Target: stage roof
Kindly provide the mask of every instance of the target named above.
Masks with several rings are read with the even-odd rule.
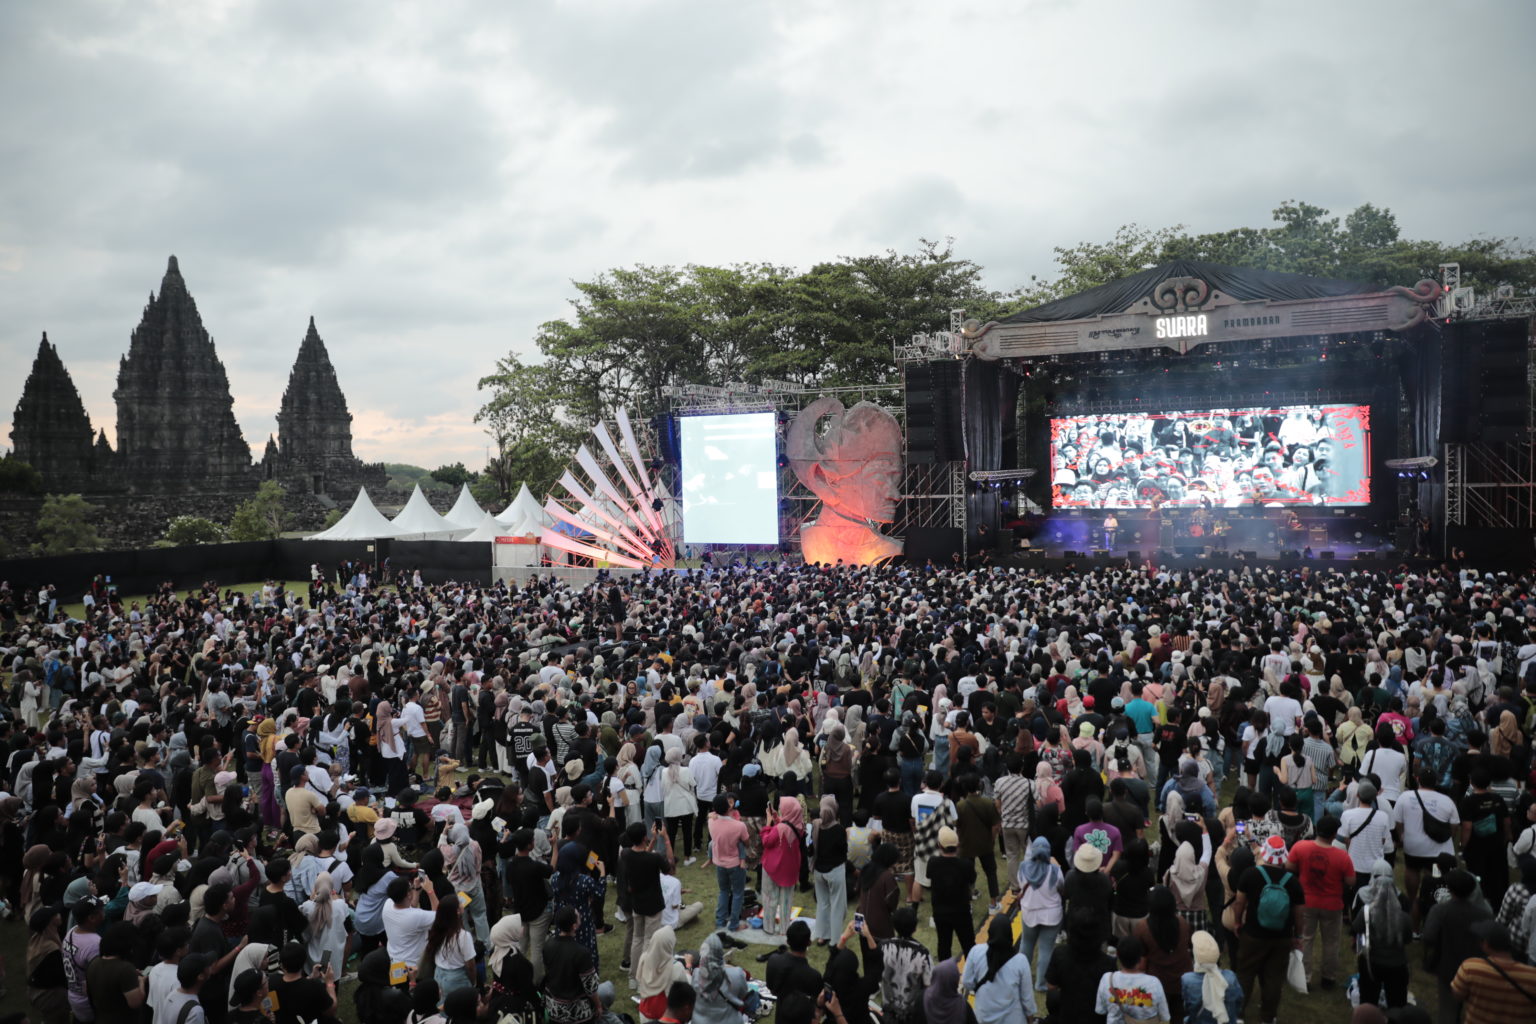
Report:
[[[1240,302],[1269,300],[1276,301],[1331,297],[1376,292],[1382,289],[1367,284],[1189,260],[1176,260],[1141,272],[1001,319],[999,325],[1074,320],[1127,312],[1137,301],[1152,297],[1158,285],[1170,279],[1197,278],[1206,281],[1212,289]]]

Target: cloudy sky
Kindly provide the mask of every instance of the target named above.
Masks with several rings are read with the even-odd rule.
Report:
[[[0,404],[0,446],[42,331],[57,344],[96,424],[113,433],[116,362],[173,252],[225,361],[245,437],[260,454],[309,315],[315,315],[354,413],[357,453],[372,460],[484,463],[474,384],[508,350],[530,353],[537,324],[565,313],[570,282],[625,264],[768,260],[796,266],[948,236],[1003,289],[1052,271],[1051,246],[1107,238],[1124,222],[1208,230],[1266,223],[1278,202],[1296,197],[1343,212],[1367,200],[1393,209],[1407,235],[1452,240],[1490,234],[1536,237],[1536,136],[1528,129],[1536,7],[1525,3],[1155,3],[668,0],[396,4],[270,0],[0,3]]]

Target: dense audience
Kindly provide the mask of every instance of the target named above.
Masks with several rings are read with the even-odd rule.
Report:
[[[546,575],[517,585],[434,584],[344,564],[297,594],[271,582],[248,594],[207,586],[128,602],[94,584],[81,617],[67,616],[62,592],[1,589],[0,886],[28,941],[24,977],[32,1021],[179,1024],[356,1020],[740,1024],[772,1010],[781,1023],[1182,1021],[1201,1024],[1297,1019],[1301,988],[1328,1019],[1505,1022],[1536,1018],[1536,804],[1529,789],[1536,674],[1536,598],[1529,579],[1459,570],[1380,573],[1249,567],[1228,571],[743,567],[567,584]],[[690,903],[681,872],[710,898]]]

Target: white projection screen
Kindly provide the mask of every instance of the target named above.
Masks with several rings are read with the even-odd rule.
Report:
[[[692,544],[728,544],[777,545],[778,541],[778,487],[775,412],[687,416],[680,419],[684,543]]]

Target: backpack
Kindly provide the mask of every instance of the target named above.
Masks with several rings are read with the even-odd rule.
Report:
[[[1284,873],[1278,882],[1273,879],[1264,866],[1257,867],[1265,883],[1260,893],[1256,909],[1257,914],[1256,919],[1259,926],[1269,931],[1280,932],[1285,930],[1292,915],[1290,894],[1283,883],[1287,877]]]

